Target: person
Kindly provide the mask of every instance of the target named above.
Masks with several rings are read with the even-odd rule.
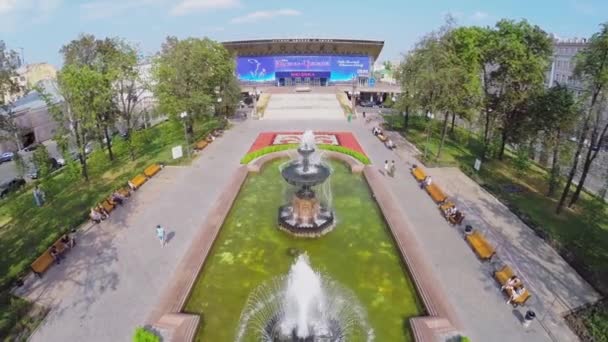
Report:
[[[64,234],[61,239],[60,241],[62,242],[65,247],[70,249],[74,247],[75,245],[75,241],[73,237],[68,234]]]
[[[96,207],[96,211],[100,213],[102,217],[103,220],[107,219],[109,216],[109,214],[103,206],[99,205]]]
[[[53,245],[50,250],[50,254],[54,260],[55,260],[56,264],[60,264],[60,256],[58,251],[56,247],[56,246]]]
[[[157,225],[156,228],[156,234],[159,239],[162,248],[163,247],[165,246],[165,232],[164,228],[160,225]]]
[[[116,190],[113,194],[112,192],[111,198],[112,202],[122,205],[124,201],[126,198],[121,194],[117,191]]]
[[[366,112],[364,111],[363,110],[362,115],[363,119],[367,118],[366,117]]]
[[[388,160],[385,160],[384,167],[385,173],[388,174],[390,173],[390,170]]]
[[[394,177],[395,172],[396,168],[395,161],[393,160],[392,159],[390,167],[390,171],[391,177]]]
[[[136,186],[130,181],[128,181],[128,185],[130,189],[134,191],[135,189],[136,191]]]
[[[427,176],[424,181],[424,185],[426,186],[430,186],[432,184],[432,180],[431,176]]]
[[[509,278],[505,284],[501,287],[501,290],[506,290],[504,289],[512,290],[516,287],[521,284],[521,280],[515,275],[513,275],[513,276]]]
[[[39,185],[36,185],[33,191],[33,195],[35,202],[38,207],[42,207],[44,204],[45,200],[45,196],[44,192],[40,189]]]
[[[515,300],[524,294],[526,290],[522,284],[521,286],[517,287],[512,290],[511,296],[507,302],[505,303],[510,304],[511,304],[511,302]]]
[[[386,147],[392,150],[393,149],[396,147],[394,143],[391,139],[388,139],[385,144]]]
[[[97,208],[91,208],[90,215],[90,219],[96,223],[99,223],[103,220],[103,216],[95,209]]]

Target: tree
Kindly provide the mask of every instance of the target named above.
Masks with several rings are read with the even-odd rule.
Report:
[[[85,148],[90,137],[96,128],[97,118],[97,113],[104,110],[107,106],[108,100],[112,95],[110,89],[102,86],[105,84],[105,78],[101,73],[86,66],[67,65],[62,68],[58,75],[59,90],[64,99],[63,108],[59,111],[58,120],[60,124],[68,123],[74,136],[80,162],[82,169],[82,175],[88,182],[88,173]]]
[[[188,133],[192,135],[193,121],[211,113],[219,95],[215,92],[225,88],[233,82],[235,68],[232,56],[221,44],[206,38],[202,39],[194,38],[179,40],[174,37],[168,37],[162,47],[161,52],[154,61],[153,75],[156,82],[155,89],[155,94],[158,100],[160,109],[175,120],[182,111],[188,114],[186,125]]]
[[[578,199],[583,188],[588,173],[599,151],[602,144],[606,139],[608,128],[608,119],[604,123],[602,116],[603,103],[606,99],[605,94],[608,83],[608,23],[603,23],[599,32],[590,38],[588,47],[581,51],[576,58],[575,77],[584,85],[585,113],[578,138],[577,147],[573,157],[572,165],[561,197],[556,209],[557,214],[561,212],[569,193],[575,175],[578,168],[579,159],[583,152],[586,139],[590,142],[585,158],[580,178],[576,189],[570,201],[568,206],[574,205]]]
[[[561,176],[560,164],[560,159],[562,147],[563,135],[573,129],[578,120],[580,111],[573,92],[565,86],[557,84],[557,86],[541,91],[533,97],[530,112],[534,114],[536,130],[542,132],[548,145],[552,147],[552,164],[549,176],[548,196],[554,196]]]
[[[38,178],[42,179],[49,175],[52,169],[52,166],[50,160],[50,156],[48,151],[45,145],[40,145],[34,152],[32,157],[32,161],[36,169],[38,174]]]
[[[0,112],[4,112],[0,117],[0,141],[11,141],[20,147],[20,130],[13,117],[12,112],[12,106],[8,103],[4,103],[4,93],[11,93],[18,90],[18,86],[14,81],[14,76],[16,76],[16,70],[20,63],[18,54],[14,51],[7,48],[4,42],[0,39]]]
[[[403,126],[404,132],[407,132],[409,125],[409,118],[411,111],[417,109],[419,104],[415,101],[419,98],[415,95],[418,90],[418,83],[421,59],[415,51],[411,51],[405,55],[403,60],[398,67],[396,73],[396,78],[400,84],[402,92],[397,101],[394,107],[403,113],[403,118],[404,122]]]

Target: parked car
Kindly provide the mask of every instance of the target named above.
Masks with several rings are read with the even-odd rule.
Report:
[[[0,155],[0,164],[5,162],[12,161],[14,157],[15,154],[12,152],[6,152]]]
[[[60,158],[61,159],[50,158],[49,160],[50,168],[50,172],[52,172],[64,166],[65,165],[65,161],[64,160]],[[39,170],[35,167],[33,167],[27,174],[28,177],[32,179],[38,179],[39,175]]]
[[[17,190],[26,184],[25,180],[21,178],[15,178],[11,180],[0,184],[0,198],[4,198],[9,194]]]
[[[361,101],[360,105],[361,107],[372,108],[373,108],[378,106],[372,101]]]

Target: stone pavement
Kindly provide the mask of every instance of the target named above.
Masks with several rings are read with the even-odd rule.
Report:
[[[264,115],[264,120],[297,120],[303,118],[321,120],[345,120],[345,117],[338,101],[335,93],[293,93],[289,94],[273,94],[270,99]]]
[[[206,215],[258,133],[262,131],[285,130],[352,130],[376,166],[381,166],[385,160],[396,159],[398,172],[395,178],[386,177],[387,184],[402,208],[452,304],[462,320],[467,334],[475,341],[551,341],[552,337],[536,321],[528,331],[522,330],[519,321],[522,311],[508,307],[485,265],[480,263],[463,240],[460,232],[446,223],[429,197],[419,189],[406,168],[414,161],[412,153],[405,149],[390,152],[370,133],[371,127],[359,119],[350,124],[343,120],[248,121],[236,125],[203,151],[191,167],[168,167],[136,192],[126,205],[116,211],[108,221],[90,227],[78,235],[78,245],[59,266],[52,267],[41,280],[34,279],[21,289],[26,297],[51,306],[49,315],[32,337],[31,341],[128,341],[136,326],[141,325],[156,303],[175,267],[184,254],[191,240],[204,221]],[[547,259],[543,262],[553,273],[576,278],[571,270],[558,256],[539,253],[534,258]],[[167,245],[161,249],[154,233],[154,226],[158,223],[165,225],[171,237]],[[569,341],[574,339],[561,320],[555,320],[560,336],[553,336],[554,341]],[[588,287],[577,282],[567,289],[583,301],[587,299]],[[518,252],[517,268],[525,270],[526,254]],[[515,229],[507,218],[503,230]],[[437,175],[437,181],[443,185],[442,175]],[[546,250],[541,240],[537,249]],[[494,215],[509,215],[497,210]],[[539,301],[545,301],[544,295],[539,295]]]

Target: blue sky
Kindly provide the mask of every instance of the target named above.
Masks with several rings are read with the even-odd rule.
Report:
[[[303,1],[281,0],[0,0],[0,39],[16,50],[23,49],[27,63],[47,61],[58,66],[62,63],[58,51],[63,45],[83,32],[94,34],[99,37],[120,36],[138,45],[144,54],[156,53],[167,34],[182,38],[190,36],[200,37],[205,36],[221,41],[260,38],[286,38],[303,37],[376,39],[385,41],[385,47],[379,59],[396,59],[411,47],[423,34],[440,26],[446,14],[451,13],[460,25],[491,25],[501,18],[525,19],[562,38],[587,37],[597,30],[600,23],[608,20],[608,0],[477,0],[425,0],[421,1],[401,0],[358,0],[307,0]]]

